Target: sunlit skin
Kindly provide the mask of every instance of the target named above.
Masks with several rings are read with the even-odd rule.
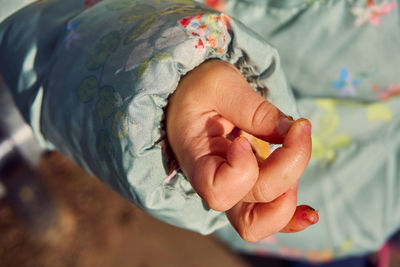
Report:
[[[197,192],[211,209],[225,212],[230,222],[244,240],[254,242],[287,228],[302,230],[309,226],[296,219],[291,221],[296,212],[297,200],[297,182],[308,164],[311,153],[311,125],[307,119],[292,120],[254,91],[239,71],[231,64],[216,60],[203,63],[183,77],[174,93],[170,98],[166,114],[168,140],[181,169]],[[230,134],[235,127],[241,129],[247,133],[269,143],[283,145],[271,153],[265,160],[259,159],[253,151],[252,145],[246,137],[240,136],[232,139]]]
[[[281,228],[281,232],[289,233],[293,233],[298,232],[303,230],[309,226],[315,224],[319,221],[318,211],[307,205],[301,205],[297,207],[295,212],[288,224],[282,230]]]

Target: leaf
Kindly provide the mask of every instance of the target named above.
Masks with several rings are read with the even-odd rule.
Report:
[[[79,98],[81,102],[86,103],[92,100],[99,86],[98,79],[94,76],[88,76],[82,80],[78,88],[77,89],[78,98]]]
[[[152,6],[145,4],[138,4],[140,5],[136,5],[133,9],[132,7],[129,12],[123,14],[119,19],[119,23],[124,24],[130,23],[141,19],[144,19],[154,13],[155,13],[155,8]]]
[[[161,52],[159,53],[153,57],[153,59],[159,61],[163,61],[168,59],[172,57],[170,53],[168,52]]]
[[[158,18],[158,15],[152,15],[147,19],[142,22],[139,26],[136,26],[133,28],[131,30],[128,34],[127,38],[124,40],[124,44],[126,45],[131,43],[138,37],[144,33],[152,27],[156,22]]]
[[[114,115],[112,125],[112,136],[116,138],[120,139],[124,137],[128,134],[129,129],[128,124],[128,116],[124,114],[121,110],[118,110]]]
[[[121,36],[119,31],[112,31],[102,37],[100,40],[101,43],[105,44],[110,51],[115,52],[115,51],[118,47],[121,41]]]
[[[125,70],[128,71],[134,68],[138,65],[142,64],[142,62],[150,57],[153,53],[154,48],[151,44],[147,42],[143,42],[135,46],[128,57],[127,61],[125,65]]]
[[[118,47],[121,41],[121,37],[119,31],[112,31],[103,36],[90,50],[86,58],[86,65],[87,69],[92,70],[96,70],[102,67],[108,58]]]
[[[115,92],[113,87],[109,86],[103,86],[99,91],[99,99],[97,103],[96,104],[96,111],[100,119],[106,119],[110,116],[112,115],[116,101],[114,94]]]
[[[167,0],[167,2],[179,4],[182,4],[193,5],[193,1],[189,0]]]
[[[148,58],[147,60],[143,61],[139,68],[138,74],[138,78],[141,79],[142,79],[144,75],[150,66],[151,61]]]
[[[106,8],[110,10],[120,10],[125,9],[131,7],[132,7],[136,4],[136,0],[118,0],[120,1],[115,1],[106,5]]]
[[[179,5],[174,5],[170,6],[163,10],[161,12],[162,15],[175,14],[183,14],[189,16],[198,14],[203,12],[206,11],[202,9],[193,5],[187,5],[177,4]]]
[[[86,64],[85,64],[88,70],[96,70],[100,68],[101,68],[108,58],[110,54],[110,51],[108,51],[106,46],[105,45],[101,43],[97,43],[89,52],[86,58]]]

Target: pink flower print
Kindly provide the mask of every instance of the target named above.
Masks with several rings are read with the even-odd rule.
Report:
[[[400,83],[398,84],[391,84],[389,87],[382,91],[377,94],[377,96],[380,100],[384,101],[389,99],[390,98],[395,96],[400,95]]]
[[[206,38],[206,40],[210,46],[212,48],[216,48],[218,44],[218,42],[217,38],[213,36],[210,36]]]
[[[205,4],[212,8],[220,11],[224,11],[225,9],[225,1],[223,0],[205,0]]]
[[[199,50],[202,50],[206,48],[211,48],[217,53],[221,53],[225,50],[227,45],[226,40],[228,35],[230,17],[224,14],[215,14],[207,15],[199,14],[199,15],[182,18],[178,23],[185,29],[187,34],[193,38],[197,39],[196,43],[194,47]]]
[[[204,49],[204,47],[205,47],[203,42],[202,39],[199,39],[197,45],[195,45],[195,48]]]
[[[355,21],[355,26],[360,26],[368,22],[369,20],[369,23],[375,26],[379,25],[381,21],[381,17],[387,14],[396,7],[396,2],[384,2],[380,4],[376,4],[373,0],[368,0],[367,4],[365,8],[359,7],[352,8],[351,11],[353,15],[357,16],[357,19]]]
[[[183,26],[184,28],[188,28],[188,26],[190,26],[194,28],[198,28],[200,26],[199,21],[200,20],[202,19],[203,15],[204,14],[198,14],[200,15],[191,16],[183,18],[180,21],[179,19],[179,24]]]

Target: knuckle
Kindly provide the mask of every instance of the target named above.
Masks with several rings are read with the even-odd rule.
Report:
[[[256,200],[265,202],[269,202],[275,199],[276,198],[274,192],[272,192],[271,187],[267,185],[260,185],[262,184],[255,186],[253,189],[253,196]]]
[[[256,128],[260,126],[258,125],[263,125],[269,120],[277,116],[277,112],[273,109],[271,108],[271,104],[264,100],[255,108],[251,122],[251,127]]]
[[[233,205],[228,201],[220,197],[216,197],[215,194],[209,193],[210,194],[206,194],[202,197],[203,199],[210,208],[216,211],[226,211],[230,209]]]
[[[236,227],[236,229],[238,233],[242,239],[248,242],[256,242],[262,239],[262,236],[257,235],[255,229],[257,218],[257,217],[254,212],[254,209],[256,204],[254,203],[249,203],[244,205],[243,205],[240,218],[239,219],[238,224]]]
[[[257,242],[261,240],[263,238],[257,238],[252,232],[247,230],[243,230],[240,234],[240,231],[239,234],[244,241],[254,243],[252,242]]]

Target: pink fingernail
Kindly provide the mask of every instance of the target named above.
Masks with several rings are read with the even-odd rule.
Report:
[[[244,137],[241,136],[237,138],[238,142],[244,150],[252,150],[252,148],[250,142]]]
[[[293,125],[294,121],[292,118],[293,117],[282,116],[279,120],[277,128],[278,133],[283,136],[284,135],[288,132],[289,128]]]
[[[298,232],[303,230],[312,225],[317,223],[319,220],[318,210],[316,210],[311,207],[307,205],[299,205],[301,206],[297,206],[296,210],[292,218],[282,232]]]
[[[312,125],[311,124],[308,120],[304,119],[300,119],[302,120],[301,124],[302,124],[301,126],[304,133],[305,134],[308,136],[311,136],[312,129]]]
[[[311,224],[316,224],[319,220],[318,210],[315,210],[315,212],[311,213],[310,212],[307,218],[308,220]]]
[[[301,205],[304,209],[304,211],[301,216],[304,221],[308,221],[311,224],[316,224],[319,220],[319,215],[318,213],[319,211],[307,205]]]

